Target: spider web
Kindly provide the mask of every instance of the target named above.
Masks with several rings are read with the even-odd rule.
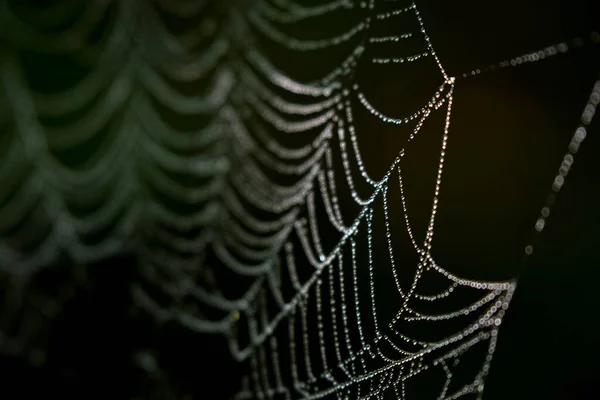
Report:
[[[481,397],[503,318],[516,286],[516,280],[480,281],[454,275],[435,260],[432,250],[456,85],[474,75],[547,59],[568,51],[569,43],[560,43],[482,68],[450,77],[436,53],[416,4],[408,1],[337,1],[305,5],[288,0],[229,5],[211,1],[93,2],[86,6],[67,0],[41,13],[4,0],[0,27],[5,46],[0,49],[2,75],[0,190],[0,267],[17,297],[33,296],[23,287],[46,268],[68,258],[82,265],[128,252],[135,252],[142,280],[131,285],[136,304],[161,322],[176,321],[193,331],[225,335],[233,358],[249,365],[236,398],[412,398],[421,392],[423,376],[434,398],[452,399],[471,394]],[[372,68],[396,67],[407,76],[425,65],[434,66],[436,83],[426,100],[403,115],[390,115],[378,109],[356,78],[357,70],[366,63]],[[440,136],[429,218],[422,238],[411,216],[402,163],[424,125],[437,123]],[[363,161],[361,142],[372,139],[359,132],[354,115],[365,111],[377,124],[394,125],[407,132],[387,170],[375,177]],[[45,87],[33,81],[18,50],[34,53],[43,61],[58,55],[69,60],[65,69],[75,77],[70,87]],[[600,100],[600,83],[596,83],[551,189],[559,192]],[[20,340],[34,341],[21,318],[4,320],[0,346],[11,353],[26,351]],[[287,65],[297,62],[307,66],[299,78],[286,73],[286,60],[276,60],[274,48],[290,55]],[[403,234],[393,234],[390,207],[401,207]],[[550,197],[534,228],[541,233],[554,197]],[[381,281],[375,272],[388,267],[393,279]],[[410,249],[410,257],[398,257],[400,245]],[[306,27],[317,34],[306,38]],[[376,249],[380,237],[386,246]]]

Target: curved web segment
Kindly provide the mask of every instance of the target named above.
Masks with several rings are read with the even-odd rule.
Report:
[[[448,75],[436,54],[415,3],[332,1],[309,7],[290,0],[264,0],[246,11],[207,1],[191,2],[158,0],[154,2],[92,2],[64,34],[43,37],[4,2],[1,35],[12,47],[35,53],[61,54],[88,72],[69,89],[48,93],[29,89],[17,52],[3,49],[1,66],[4,100],[0,105],[5,157],[0,158],[0,175],[7,180],[0,188],[0,266],[8,277],[26,276],[56,261],[64,252],[81,264],[134,250],[143,279],[131,288],[136,303],[161,321],[176,320],[193,331],[226,335],[233,358],[249,362],[249,371],[236,398],[412,398],[411,382],[430,375],[436,398],[451,399],[470,394],[481,396],[503,317],[515,289],[515,281],[485,282],[458,277],[438,264],[431,253],[451,120],[455,78]],[[373,106],[353,77],[358,63],[375,64],[431,63],[439,72],[439,85],[428,101],[403,116],[390,117]],[[402,170],[403,160],[426,121],[438,114],[445,115],[430,215],[424,240],[413,235]],[[408,138],[383,176],[370,176],[362,159],[353,111],[360,106],[380,122],[409,127]],[[308,82],[290,77],[271,60],[267,48],[273,44],[301,56],[343,46],[350,49],[339,66]],[[413,266],[396,261],[397,238],[392,235],[389,208],[402,207],[407,240],[415,260]],[[290,25],[326,23],[330,17],[355,21],[327,37],[309,39],[294,37]],[[386,241],[387,260],[393,279],[391,294],[381,298],[375,272],[374,242],[381,237]],[[567,50],[561,44],[462,75],[461,79],[493,69],[541,60]],[[79,12],[68,2],[53,9],[37,23],[57,26]],[[458,362],[472,352],[482,354],[468,380],[454,381]],[[94,142],[85,163],[74,167],[63,157],[67,151],[84,148]],[[375,27],[397,20],[416,29],[381,35]],[[19,233],[34,224],[48,226],[40,237],[24,239]],[[584,126],[592,120],[600,90],[597,84],[586,110]],[[390,46],[394,54],[369,58],[366,47]],[[110,20],[102,39],[91,39],[90,27]],[[166,23],[175,15],[189,28],[182,33]],[[322,237],[325,225],[336,233],[333,245]],[[434,279],[441,290],[430,293],[424,281]],[[418,51],[402,50],[406,40],[417,42]],[[348,199],[359,211],[351,215],[343,206]],[[391,185],[400,191],[400,198],[389,201]],[[578,147],[586,134],[573,137]],[[3,348],[19,348],[2,339]],[[51,123],[63,117],[68,124]],[[392,306],[390,317],[381,313]]]

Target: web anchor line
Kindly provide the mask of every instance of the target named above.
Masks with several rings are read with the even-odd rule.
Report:
[[[483,68],[479,68],[457,75],[457,79],[464,79],[504,69],[542,61],[550,59],[558,55],[563,55],[575,49],[576,50],[584,48],[586,46],[596,46],[600,44],[600,33],[593,31],[589,36],[589,42],[584,41],[581,37],[576,37],[570,40],[547,46],[541,49],[534,51],[495,63]]]

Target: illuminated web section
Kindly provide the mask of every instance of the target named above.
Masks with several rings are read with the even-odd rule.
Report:
[[[268,283],[243,298],[247,306],[233,313],[233,326],[227,328],[232,354],[239,360],[250,359],[250,370],[238,398],[268,398],[278,395],[293,398],[321,398],[334,395],[343,398],[370,398],[392,393],[403,399],[406,395],[406,382],[429,369],[439,368],[446,378],[439,385],[439,398],[455,398],[468,393],[481,393],[497,337],[497,331],[514,289],[513,282],[481,282],[462,279],[446,271],[434,261],[431,250],[449,130],[455,79],[447,75],[437,57],[424,30],[416,6],[412,4],[405,8],[375,15],[374,21],[407,15],[418,20],[421,31],[405,33],[404,37],[421,35],[423,49],[416,55],[372,59],[372,63],[405,63],[434,61],[442,78],[441,85],[426,105],[401,118],[389,117],[374,108],[356,83],[346,88],[344,79],[351,69],[336,69],[318,84],[305,85],[271,77],[283,77],[256,49],[252,49],[250,62],[263,76],[281,89],[319,99],[318,115],[298,122],[286,122],[272,110],[285,114],[306,115],[292,111],[299,106],[272,95],[264,96],[267,105],[255,98],[246,106],[279,131],[295,133],[322,126],[328,139],[312,146],[316,166],[307,173],[309,180],[293,187],[306,211],[293,224],[293,233],[274,243],[276,249],[282,248],[285,257],[256,264],[244,264],[230,255],[234,252],[244,259],[262,260],[240,242],[220,251],[220,260],[228,267],[243,275],[268,274]],[[429,116],[436,112],[446,113],[429,225],[423,243],[413,236],[402,184],[402,159]],[[386,173],[377,180],[370,176],[362,162],[352,116],[353,99],[382,121],[395,124],[414,124],[413,131]],[[408,233],[418,259],[410,286],[403,287],[398,277],[389,225],[387,194],[390,182],[397,180],[400,188]],[[379,320],[372,258],[373,220],[378,215],[384,219],[390,263],[396,283],[397,296],[389,300],[398,305],[397,314],[388,322]],[[339,44],[370,27],[374,2],[364,7],[364,20],[346,33],[324,40],[302,41],[287,37],[272,26],[284,22],[283,16],[272,12],[250,16],[251,23],[271,40],[295,50],[306,51]],[[487,349],[481,368],[472,380],[457,388],[451,386],[454,361],[473,346],[483,346]],[[339,207],[331,151],[338,145],[346,184],[353,200],[360,208],[358,215],[346,222]],[[411,326],[426,324],[428,329],[460,317],[468,317],[467,323],[451,334],[424,341],[410,334]],[[317,196],[324,206],[330,223],[341,237],[333,249],[325,250],[322,246],[315,212]],[[456,295],[462,288],[480,292],[472,302],[445,312],[435,313],[421,309],[422,303],[433,304]],[[269,196],[253,200],[258,184],[240,191],[253,205],[275,213],[292,210],[297,200],[285,208],[286,197],[269,201]],[[438,293],[423,295],[420,280],[428,274],[438,275],[447,281],[446,287]],[[361,196],[355,188],[352,168],[358,169],[361,177],[372,189],[369,195]],[[257,161],[282,174],[287,173],[285,166],[274,162],[265,156],[256,156]],[[298,278],[297,265],[305,264],[305,259],[314,269],[304,281]],[[339,99],[334,112],[320,106],[336,95]],[[402,40],[394,36],[369,38],[370,43]],[[234,132],[248,141],[244,126],[233,124]],[[356,63],[362,53],[360,47],[351,53],[350,61]],[[286,298],[280,288],[292,285],[294,293]],[[359,282],[368,278],[368,292],[362,294]],[[287,188],[271,184],[271,192],[284,192]],[[366,252],[366,265],[358,260],[361,252]],[[281,152],[273,152],[278,159],[286,159]],[[369,271],[362,278],[360,269]]]
[[[0,173],[11,181],[0,186],[0,247],[0,266],[9,278],[28,276],[67,255],[81,264],[129,251],[135,252],[143,279],[131,286],[136,303],[161,321],[176,320],[193,331],[226,335],[233,358],[249,365],[237,398],[414,398],[413,383],[425,376],[435,398],[450,399],[469,394],[481,396],[503,317],[515,289],[515,281],[487,282],[457,277],[433,259],[432,248],[451,121],[454,88],[462,79],[491,70],[535,62],[568,50],[564,43],[454,77],[448,75],[436,55],[415,3],[331,1],[309,7],[290,0],[261,1],[251,8],[226,7],[218,3],[158,0],[151,2],[94,2],[80,10],[79,19],[60,35],[42,36],[4,4],[2,35],[14,47],[37,53],[61,54],[88,72],[70,88],[49,94],[29,89],[19,57],[9,51],[2,53],[3,99],[0,114],[6,126]],[[430,64],[438,71],[439,84],[428,100],[403,115],[389,116],[376,108],[353,76],[360,62],[374,67]],[[431,192],[431,212],[423,239],[414,234],[402,164],[423,127],[439,114],[443,117],[436,178]],[[410,132],[386,172],[374,178],[363,162],[354,115],[358,107],[380,123],[401,126]],[[342,48],[348,51],[337,67],[319,77],[300,82],[275,65],[266,48],[277,45],[309,61],[311,52]],[[597,84],[553,186],[558,192],[597,107],[600,89]],[[294,26],[326,25],[331,17],[349,21],[328,37],[306,39],[292,34]],[[58,6],[35,23],[54,27],[71,19],[78,6]],[[72,167],[64,154],[92,146],[86,161]],[[91,27],[110,21],[102,39],[91,39]],[[40,224],[47,226],[36,239],[17,234]],[[408,244],[414,263],[398,258],[398,247]],[[175,15],[189,27],[183,34],[167,22]],[[386,289],[377,278],[385,267],[392,273]],[[391,222],[391,208],[401,207],[403,220]],[[460,372],[465,359],[477,366],[469,375]],[[548,212],[543,210],[535,229],[542,231]],[[403,237],[394,236],[392,225],[403,225]],[[376,266],[374,259],[384,253],[386,262]],[[351,214],[344,205],[350,202],[359,211]],[[394,31],[375,34],[387,23]],[[382,237],[387,247],[373,249]],[[5,348],[19,349],[10,341]]]
[[[299,54],[352,43],[356,45],[339,67],[310,83],[298,82],[276,67],[257,45],[245,49],[233,67],[241,88],[222,111],[234,142],[234,152],[244,163],[229,175],[223,192],[222,227],[209,244],[221,267],[252,282],[243,296],[230,298],[195,287],[183,289],[175,283],[163,282],[154,264],[149,274],[179,301],[187,295],[225,314],[209,320],[191,306],[162,307],[139,288],[137,294],[141,304],[162,319],[175,319],[198,332],[221,332],[229,337],[231,353],[238,361],[249,361],[249,371],[236,398],[358,398],[385,397],[413,398],[409,383],[422,374],[432,374],[437,398],[456,398],[470,394],[481,395],[497,341],[498,330],[515,288],[515,281],[487,282],[464,279],[445,270],[432,257],[431,250],[449,130],[455,78],[448,76],[434,52],[415,5],[377,13],[373,2],[354,5],[343,1],[309,8],[282,1],[262,4],[238,22],[244,35],[258,35]],[[402,117],[389,117],[373,107],[356,82],[348,79],[365,52],[365,44],[395,43],[420,36],[423,45],[419,52],[363,60],[375,64],[435,63],[441,75],[440,85],[427,103]],[[402,160],[427,119],[436,112],[446,114],[427,237],[422,242],[413,236],[403,183]],[[356,103],[385,123],[411,126],[412,133],[385,174],[377,180],[370,176],[362,160],[352,112]],[[388,213],[388,190],[392,181],[399,186],[406,230],[417,259],[408,287],[402,285]],[[284,33],[285,25],[354,10],[363,16],[355,26],[325,39],[299,39]],[[377,235],[385,235],[397,297],[376,298],[372,243]],[[395,18],[413,18],[421,29],[396,35],[369,37],[370,24]],[[565,51],[564,43],[488,67],[494,69],[540,60]],[[459,361],[472,350],[481,354],[477,371],[465,382],[453,381]],[[322,221],[316,222],[319,205],[339,237],[334,247],[326,249],[321,239]],[[344,215],[336,188],[347,184],[351,198],[361,210],[355,216]],[[379,303],[386,300],[399,306],[389,322],[378,317]],[[270,133],[302,136],[304,145],[290,147]],[[422,282],[431,278],[446,282],[438,292],[430,293]],[[363,196],[356,191],[355,171],[371,189],[371,193]],[[343,176],[336,178],[334,151],[341,157]],[[385,231],[373,231],[373,218],[383,219]],[[266,170],[289,178],[284,185],[271,178]],[[299,266],[309,264],[313,270],[301,271]],[[480,74],[481,69],[462,76]],[[266,213],[274,219],[259,218]],[[368,282],[367,291],[359,282]],[[426,340],[418,335],[427,331]]]

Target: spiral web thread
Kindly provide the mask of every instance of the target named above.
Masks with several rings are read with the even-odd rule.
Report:
[[[131,287],[136,303],[160,321],[175,320],[193,331],[226,335],[233,358],[250,363],[237,398],[413,398],[408,387],[413,378],[437,369],[438,399],[452,399],[471,394],[481,397],[503,317],[516,286],[515,280],[493,282],[464,279],[449,272],[432,257],[432,243],[450,127],[454,87],[463,79],[493,70],[544,60],[570,50],[566,42],[453,77],[447,74],[438,58],[415,3],[399,1],[356,2],[335,0],[319,5],[305,5],[289,0],[262,1],[250,8],[207,1],[87,2],[64,1],[39,14],[4,0],[0,16],[2,71],[0,186],[0,268],[19,296],[25,296],[24,286],[37,272],[67,256],[80,265],[134,251],[144,280]],[[391,117],[375,109],[352,76],[359,62],[375,65],[433,63],[439,72],[439,86],[428,102],[405,117]],[[437,112],[445,115],[430,217],[424,241],[413,235],[402,175],[402,160],[425,122]],[[410,135],[383,176],[372,177],[363,163],[353,112],[359,106],[383,123],[409,126]],[[350,48],[342,62],[319,79],[300,82],[276,67],[262,46],[281,46],[300,55],[342,46]],[[19,51],[62,57],[86,70],[82,78],[67,89],[48,93],[31,90]],[[388,212],[390,185],[398,185],[406,232],[418,261],[409,285],[402,283],[398,271],[409,266],[396,262]],[[383,299],[399,306],[390,322],[378,317],[379,291],[374,287],[373,236],[384,234],[397,297]],[[552,188],[559,192],[600,98],[600,84],[596,84]],[[311,39],[296,38],[288,27],[327,23],[329,18],[344,18],[355,23],[330,37]],[[3,321],[0,344],[5,351],[20,353],[33,331],[7,336],[21,320]],[[465,353],[481,351],[480,367],[469,382],[454,383],[454,371]],[[431,332],[449,321],[453,333],[436,339],[413,338],[410,327],[422,324]],[[228,282],[219,279],[217,269],[226,271],[244,285],[242,296],[226,297]],[[345,216],[337,185],[346,185],[359,213]],[[73,167],[63,157],[90,144],[94,147],[85,161]],[[432,276],[446,283],[438,293],[425,292],[420,282]],[[320,239],[324,222],[337,232],[336,244],[329,248]],[[444,309],[444,303],[463,291],[471,301]],[[166,21],[173,17],[192,22],[183,34]],[[368,48],[384,45],[390,56],[366,58]],[[393,32],[382,36],[371,33],[380,25],[392,22]],[[542,231],[550,209],[545,206],[535,228]],[[170,120],[169,113],[189,121],[183,130]],[[403,42],[417,43],[419,51],[403,54]],[[384,220],[385,233],[373,230],[373,219]],[[328,220],[316,222],[321,205]],[[367,195],[358,193],[363,184],[371,189]],[[399,31],[397,27],[414,26],[413,32]],[[358,283],[368,281],[368,293]]]

